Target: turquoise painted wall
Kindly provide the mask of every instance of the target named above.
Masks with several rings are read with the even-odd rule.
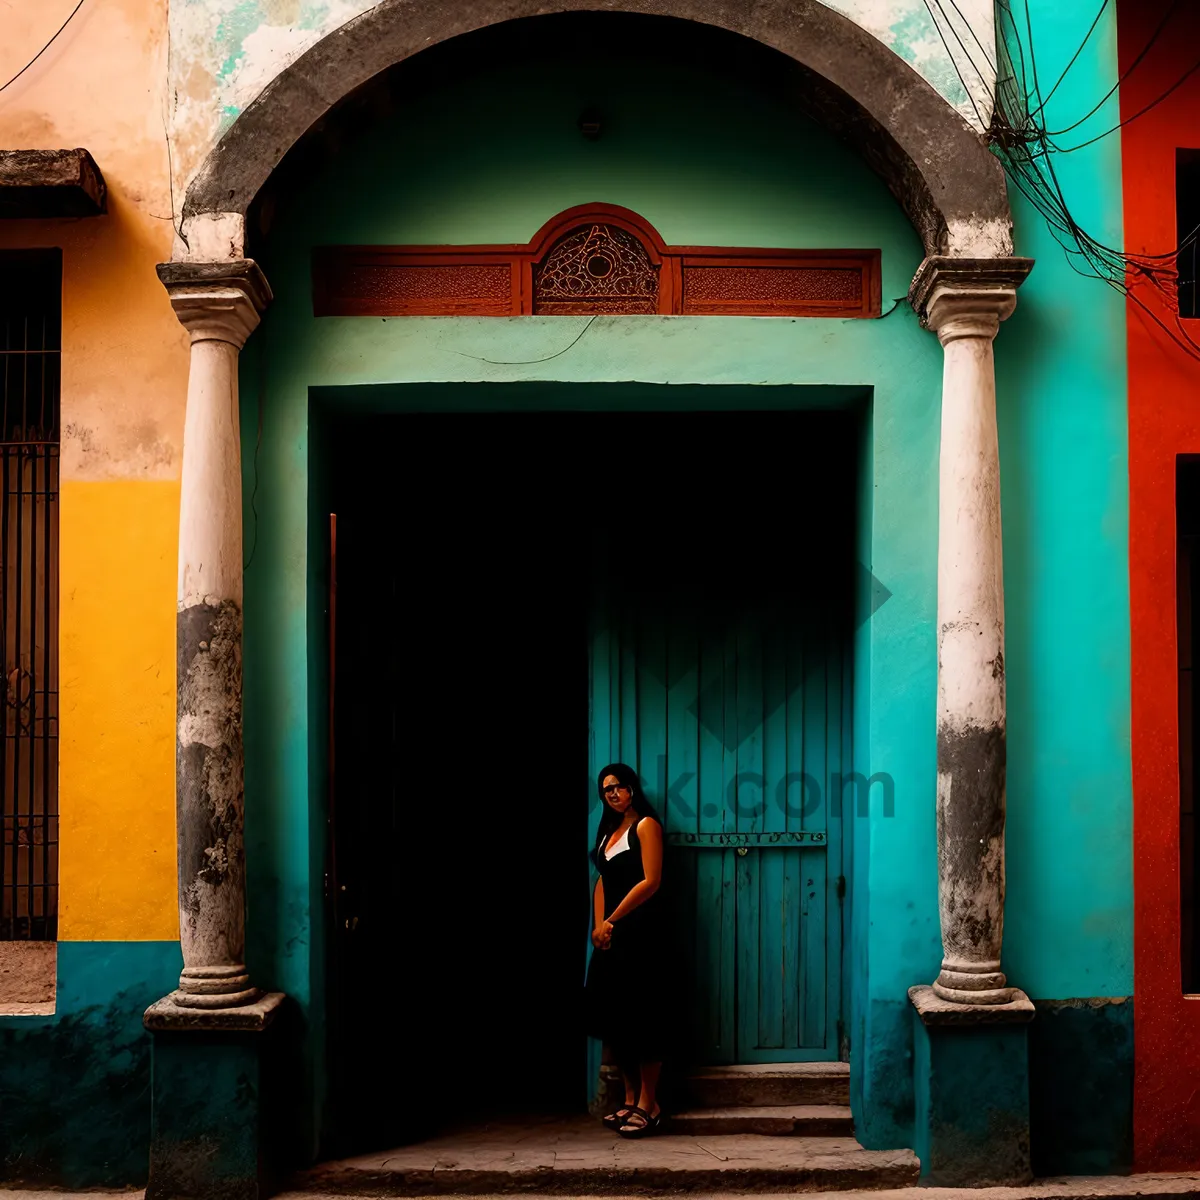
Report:
[[[1038,261],[997,341],[998,414],[1003,468],[1009,749],[1008,904],[1006,915],[1006,968],[1018,985],[1039,1000],[1132,993],[1132,795],[1129,736],[1128,506],[1124,300],[1116,291],[1077,274],[1034,207],[1013,188],[1017,251]],[[1077,153],[1055,156],[1055,169],[1073,215],[1093,236],[1116,247],[1122,244],[1119,139],[1115,136]],[[1087,112],[1109,90],[1117,75],[1115,14],[1108,11],[1043,116],[1051,129],[1061,129]],[[1082,41],[1094,14],[1044,0],[1029,0],[1042,94],[1046,94]],[[1115,100],[1097,120],[1058,140],[1072,146],[1115,123]]]
[[[921,246],[882,184],[840,144],[780,102],[710,74],[589,60],[581,53],[569,73],[501,70],[441,89],[368,129],[278,212],[269,243],[258,252],[278,298],[242,359],[246,520],[246,714],[251,966],[258,981],[296,996],[311,1025],[306,1050],[316,1063],[321,1012],[319,917],[322,704],[320,665],[324,594],[313,556],[322,530],[313,528],[309,387],[396,384],[418,390],[423,383],[555,381],[869,386],[875,391],[864,435],[860,557],[894,595],[858,633],[855,757],[862,772],[888,771],[895,780],[895,816],[854,822],[850,1025],[857,1129],[867,1145],[912,1144],[911,1030],[906,987],[932,979],[939,965],[934,830],[936,479],[941,350],[904,304],[879,322],[737,318],[598,318],[566,353],[584,325],[577,319],[312,319],[308,249],[319,243],[525,242],[547,218],[572,205],[601,199],[638,210],[672,243],[881,247],[884,306],[906,293]],[[1113,958],[1128,960],[1127,844],[1093,829],[1062,795],[1068,780],[1091,780],[1103,794],[1100,815],[1129,821],[1128,749],[1120,736],[1128,686],[1119,664],[1127,624],[1123,546],[1121,375],[1100,366],[1082,375],[1080,355],[1098,353],[1078,329],[1060,341],[1055,323],[1101,321],[1106,346],[1119,341],[1103,290],[1039,266],[1023,293],[1021,315],[1002,331],[999,345],[1009,626],[1011,759],[1010,914],[1005,963],[1015,982],[1037,995],[1129,989]],[[579,90],[607,91],[605,136],[589,144],[575,130]],[[1097,877],[1093,891],[1064,883],[1059,907],[1049,912],[1064,856]],[[1100,645],[1119,663],[1115,673],[1078,669]],[[1021,235],[1039,256],[1043,251],[1026,218]],[[313,1129],[320,1123],[318,1088],[307,1108]],[[397,462],[420,448],[396,445]]]
[[[1012,981],[1038,1002],[1039,1015],[1030,1037],[1034,1168],[1041,1173],[1121,1169],[1131,1162],[1133,1004],[1061,1005],[1079,997],[1129,997],[1133,990],[1132,791],[1130,762],[1127,437],[1124,301],[1117,291],[1078,275],[1033,206],[1012,187],[1017,251],[1038,261],[997,341],[998,418],[1002,453],[1008,684],[1008,890],[1004,966]],[[1090,234],[1111,246],[1122,246],[1119,134],[1053,159],[1071,214]],[[1110,5],[1041,118],[1058,131],[1085,115],[1117,80],[1116,15]],[[1095,11],[1046,0],[1028,0],[1041,94],[1048,94],[1086,35]],[[1117,124],[1116,95],[1091,120],[1056,141],[1072,147]],[[1014,5],[1031,84],[1033,75],[1023,5]]]
[[[146,1008],[176,987],[182,963],[178,942],[63,942],[58,944],[56,1013],[51,1016],[0,1017],[0,1180],[69,1188],[145,1186],[150,1129],[150,1037],[141,1023]]]

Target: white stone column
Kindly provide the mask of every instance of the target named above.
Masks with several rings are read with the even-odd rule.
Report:
[[[1033,265],[1031,260],[1014,258],[975,260],[936,257],[924,260],[909,295],[924,324],[936,332],[945,351],[939,461],[937,749],[937,827],[940,916],[944,958],[933,990],[942,1001],[974,1005],[1007,1005],[1022,997],[1000,970],[1005,890],[1006,727],[1001,513],[993,345],[1000,323],[1014,310],[1017,289]]]
[[[272,296],[260,269],[250,259],[216,263],[169,263],[158,268],[175,312],[192,339],[182,464],[177,609],[177,830],[181,943],[184,965],[174,1003],[187,1008],[222,1009],[253,1003],[260,994],[251,984],[245,966],[245,891],[242,711],[242,500],[238,390],[238,354]]]

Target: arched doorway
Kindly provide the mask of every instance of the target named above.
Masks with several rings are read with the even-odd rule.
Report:
[[[773,53],[750,49],[739,71],[711,46],[737,40],[698,28],[667,58],[644,33],[660,22],[623,17],[553,19],[445,45],[419,82],[396,80],[405,102],[318,169],[310,156],[258,239],[259,262],[282,289],[247,355],[267,355],[242,381],[248,420],[262,379],[268,394],[259,472],[289,436],[272,424],[343,329],[432,332],[381,307],[371,317],[310,316],[309,270],[352,253],[350,283],[371,268],[354,243],[412,242],[415,253],[386,251],[390,259],[474,266],[463,241],[530,244],[533,323],[548,350],[506,344],[519,327],[506,322],[490,352],[455,344],[453,373],[470,388],[405,386],[373,401],[337,372],[309,393],[309,447],[329,461],[328,505],[338,516],[337,717],[337,820],[348,823],[331,876],[336,912],[327,951],[336,955],[327,1019],[351,1038],[335,1048],[332,1120],[416,1131],[418,1117],[584,1104],[590,1078],[578,1007],[587,947],[588,835],[598,813],[588,774],[601,744],[635,764],[667,819],[691,977],[685,1048],[699,1062],[837,1061],[846,1040],[839,880],[849,875],[828,800],[849,742],[848,628],[826,635],[820,597],[847,597],[864,389],[783,388],[760,399],[741,371],[738,388],[706,388],[702,371],[689,388],[629,390],[650,366],[676,374],[683,363],[658,326],[638,352],[618,351],[604,293],[572,303],[538,290],[558,248],[595,228],[627,234],[656,283],[650,315],[692,296],[692,272],[825,271],[837,246],[853,245],[859,308],[832,310],[859,318],[879,310],[877,239],[888,247],[888,290],[902,289],[921,247],[879,182],[776,90],[755,87]],[[750,622],[738,647],[740,613],[700,603],[711,641],[730,642],[730,669],[677,642],[673,693],[655,706],[652,611],[630,612],[621,666],[600,668],[589,628],[606,562],[630,561],[628,587],[676,596],[746,559],[765,561],[779,559],[758,581],[742,572],[731,589],[751,608],[789,597],[804,620]],[[517,843],[538,867],[546,912],[528,921],[494,841],[507,835],[513,786],[547,799]],[[646,477],[646,530],[678,526],[666,546],[633,546],[634,514],[615,518],[615,502],[589,465],[596,454]],[[484,381],[498,359],[517,377],[549,357],[544,385],[516,398]],[[585,378],[568,382],[559,370],[577,358],[561,351],[595,315],[579,346],[608,345]],[[561,45],[586,43],[570,79],[547,86],[541,63]],[[389,1103],[413,1098],[383,1081],[434,1074],[417,1112],[398,1120]],[[262,593],[247,573],[247,668],[267,677],[254,628]],[[361,1022],[357,998],[376,987],[393,997],[387,1029]],[[604,689],[638,691],[608,727],[587,715]],[[578,130],[580,78],[606,123],[598,143]],[[578,191],[648,204],[669,232],[627,206],[570,206]],[[784,318],[768,328],[782,383],[794,383]],[[696,914],[720,896],[723,870],[745,893],[720,919]],[[506,95],[506,117],[478,139],[473,118],[494,94]],[[704,840],[726,829],[755,838],[797,834],[786,844],[722,846]],[[263,473],[255,505],[263,523],[288,484]],[[484,916],[499,885],[511,934],[490,937]],[[341,283],[321,291],[317,313],[355,311]],[[690,483],[676,459],[720,462],[723,445],[730,461]],[[708,315],[710,334],[736,346],[737,317]],[[734,696],[741,662],[741,703],[700,694],[722,674]],[[729,249],[757,239],[772,251],[758,267]],[[312,333],[326,345],[301,366],[294,355]],[[454,329],[470,327],[469,293],[458,293]],[[823,494],[840,515],[807,525]],[[570,306],[560,325],[537,314],[544,304]],[[251,753],[247,776],[268,787],[260,755]],[[811,239],[825,266],[795,265]],[[453,891],[440,890],[436,871],[453,862]],[[606,527],[610,550],[595,560],[591,544]],[[385,298],[410,287],[375,277]],[[793,661],[776,679],[763,658]],[[865,184],[868,212],[846,203]],[[780,920],[759,923],[761,895]],[[759,735],[748,724],[753,709],[768,717]],[[704,762],[688,758],[685,727]],[[460,206],[490,199],[465,220]],[[657,579],[655,561],[676,565]]]
[[[417,55],[388,40],[399,29],[409,39],[424,16],[386,4],[371,12],[393,23],[384,28],[364,18],[299,61],[329,83],[319,94],[346,101],[336,112],[289,68],[237,122],[188,193],[189,256],[199,259],[221,242],[230,254],[252,245],[279,297],[246,352],[241,381],[258,471],[274,483],[254,493],[262,559],[276,572],[247,591],[247,728],[259,721],[247,766],[248,790],[279,797],[266,811],[295,805],[270,775],[273,750],[297,742],[271,686],[272,666],[307,687],[307,796],[320,793],[323,767],[320,663],[329,657],[319,629],[325,600],[318,557],[329,492],[319,459],[334,445],[322,425],[329,412],[421,410],[414,390],[449,384],[586,384],[586,392],[526,405],[607,410],[620,383],[749,387],[735,407],[855,413],[853,451],[839,457],[862,515],[844,539],[878,570],[904,548],[924,582],[911,598],[913,617],[935,594],[936,434],[918,397],[936,396],[939,352],[911,319],[803,327],[803,323],[703,317],[670,326],[654,315],[635,325],[599,321],[567,339],[537,317],[484,327],[474,316],[447,325],[389,322],[312,324],[312,250],[330,242],[421,245],[524,244],[555,213],[593,199],[639,211],[674,245],[881,248],[884,298],[899,303],[924,253],[1003,254],[1011,247],[1000,168],[957,115],[902,63],[820,4],[806,7],[800,44],[775,16],[767,43],[792,46],[792,56],[696,21],[612,14],[547,17],[461,34]],[[561,34],[587,20],[602,22],[644,58],[662,59],[664,42],[646,34],[670,29],[671,69],[632,74],[653,100],[623,112],[625,140],[587,137],[578,91],[580,43]],[[825,1008],[821,1050],[840,1055],[843,1039],[886,1049],[863,1067],[863,1086],[873,1091],[876,1145],[899,1144],[912,1084],[890,1069],[907,1035],[895,1011],[868,1033],[866,967],[825,960],[823,981],[864,1000],[856,1014]],[[854,691],[865,698],[843,727],[863,725],[872,744],[891,746],[897,775],[930,792],[931,755],[904,741],[896,715],[868,713],[870,693],[886,695],[885,677],[932,679],[936,656],[912,642]],[[404,67],[355,92],[382,44]],[[163,272],[167,280],[220,277],[222,264],[182,262]],[[306,640],[278,623],[279,604],[308,612]],[[281,960],[278,931],[252,929],[264,961]],[[521,70],[531,40],[533,58],[556,42],[551,71]],[[323,859],[310,812],[307,884]],[[824,873],[835,903],[854,867]],[[901,127],[902,95],[930,120]],[[345,149],[356,124],[369,153]],[[858,54],[852,65],[834,63],[843,42]],[[563,151],[529,153],[542,134]],[[860,158],[829,134],[829,128],[859,144]],[[503,67],[513,72],[505,89],[488,88]],[[557,88],[555,106],[544,103],[547,80]],[[839,83],[813,73],[819,58]],[[307,480],[308,495],[297,497],[296,471]],[[310,980],[321,974],[315,951],[309,958]],[[496,112],[505,113],[504,138],[496,134]],[[898,447],[880,441],[902,428]],[[743,119],[767,106],[769,119]]]

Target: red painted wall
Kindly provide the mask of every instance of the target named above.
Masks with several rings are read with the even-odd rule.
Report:
[[[1200,453],[1200,362],[1175,346],[1136,302],[1127,301],[1129,393],[1130,543],[1132,646],[1132,743],[1134,799],[1135,973],[1135,1052],[1134,1151],[1137,1170],[1193,1169],[1200,1166],[1200,997],[1185,997],[1181,991],[1180,936],[1178,710],[1175,590],[1175,460],[1179,453]],[[1133,252],[1163,254],[1175,248],[1175,148],[1200,148],[1200,73],[1196,74],[1169,98],[1121,131],[1126,247]],[[1163,35],[1121,88],[1120,109],[1124,121],[1160,95],[1194,63],[1200,46],[1200,9],[1187,1],[1178,5]],[[1121,0],[1118,7],[1119,55],[1122,74],[1147,45],[1170,0]],[[1177,328],[1174,306],[1146,284],[1135,284],[1135,295],[1171,328]],[[1200,320],[1182,323],[1195,341],[1200,342]]]

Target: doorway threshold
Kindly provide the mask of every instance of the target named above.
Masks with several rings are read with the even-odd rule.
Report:
[[[851,1136],[776,1136],[754,1133],[697,1135],[672,1131],[641,1139],[622,1139],[591,1117],[574,1115],[501,1120],[466,1127],[430,1140],[391,1150],[325,1164],[294,1180],[291,1186],[307,1193],[413,1195],[511,1193],[550,1193],[580,1195],[687,1192],[842,1191],[908,1187],[916,1182],[920,1164],[910,1150],[867,1151]]]

